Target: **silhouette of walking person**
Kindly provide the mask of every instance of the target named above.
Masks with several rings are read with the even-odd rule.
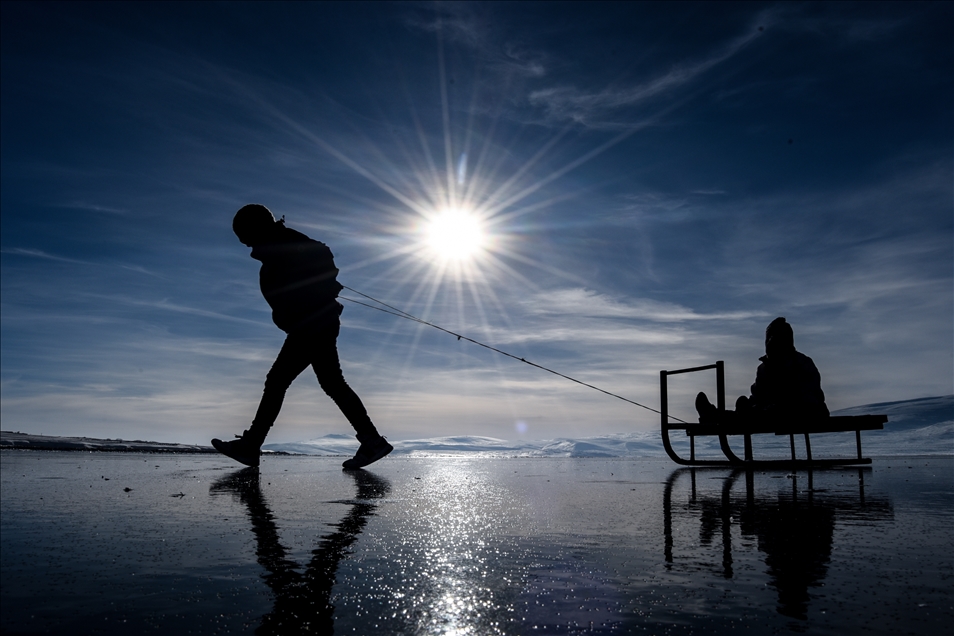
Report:
[[[266,378],[264,392],[251,426],[233,441],[212,440],[212,445],[220,452],[248,466],[259,466],[262,445],[281,408],[286,391],[294,379],[310,365],[314,370],[321,388],[337,405],[355,430],[360,445],[355,455],[343,463],[344,469],[359,469],[386,456],[394,449],[377,431],[360,399],[346,382],[341,371],[337,347],[342,306],[336,299],[342,287],[336,278],[338,272],[331,251],[327,246],[285,226],[283,217],[278,221],[264,205],[250,204],[239,209],[233,220],[233,230],[241,242],[252,249],[251,257],[261,262],[260,288],[272,311],[273,322],[288,335]]]
[[[390,483],[385,479],[364,471],[350,472],[357,488],[356,499],[350,510],[335,527],[335,531],[320,538],[309,562],[303,572],[299,572],[300,565],[288,558],[288,549],[280,543],[278,528],[261,490],[259,471],[252,468],[245,468],[225,477],[212,484],[211,492],[229,492],[236,496],[247,508],[256,542],[256,558],[265,571],[262,577],[275,596],[273,609],[265,615],[255,633],[263,636],[295,634],[334,634],[334,606],[331,602],[331,594],[339,565],[377,508],[373,500],[385,498],[390,490]]]

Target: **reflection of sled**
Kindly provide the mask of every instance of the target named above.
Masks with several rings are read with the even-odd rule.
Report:
[[[715,369],[717,378],[717,410],[721,413],[725,412],[724,362],[719,361],[711,365],[660,372],[661,410],[661,434],[664,447],[670,458],[678,464],[692,466],[739,466],[778,467],[870,464],[872,459],[861,456],[861,430],[881,430],[888,419],[886,415],[837,416],[792,423],[750,422],[730,422],[722,424],[671,423],[668,413],[668,398],[667,377],[671,375]],[[813,459],[809,435],[833,432],[856,432],[857,457]],[[751,439],[752,434],[788,435],[790,439],[791,459],[754,460]],[[695,459],[695,437],[718,435],[721,449],[727,460]],[[672,447],[669,436],[671,430],[685,430],[690,442],[690,455],[688,459],[679,456]],[[737,456],[729,445],[728,436],[744,436],[744,459]],[[796,459],[794,435],[805,435],[806,459]]]
[[[742,467],[728,471],[678,467],[666,479],[663,494],[663,524],[665,570],[689,571],[694,576],[702,569],[725,579],[735,578],[740,562],[745,563],[745,553],[760,552],[767,567],[768,585],[778,590],[779,614],[805,620],[810,600],[809,588],[822,585],[827,573],[836,536],[835,523],[859,521],[869,524],[894,519],[892,500],[866,493],[865,478],[871,467],[858,467],[830,472],[807,470],[807,484],[800,481],[804,473],[791,475],[791,492],[786,495],[784,487],[765,490],[770,479],[761,478],[761,488],[756,488],[760,474]],[[813,475],[828,484],[836,480],[838,489],[813,489]],[[846,478],[857,472],[857,494],[853,493]],[[698,521],[698,537],[692,537],[693,524],[689,521]],[[744,474],[744,490],[736,488]],[[697,488],[697,474],[706,476]]]

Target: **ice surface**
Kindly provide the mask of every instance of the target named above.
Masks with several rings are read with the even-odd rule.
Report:
[[[871,467],[805,472],[675,468],[666,459],[582,458],[388,457],[366,471],[342,472],[339,458],[267,456],[258,472],[213,455],[39,452],[7,450],[0,452],[0,630],[4,633],[266,633],[467,634],[663,633],[672,634],[776,633],[849,634],[945,633],[954,620],[954,459],[948,457],[879,459]]]

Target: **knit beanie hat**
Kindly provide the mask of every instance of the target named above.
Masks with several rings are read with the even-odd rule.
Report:
[[[788,349],[794,349],[794,337],[793,330],[791,326],[784,317],[778,317],[770,323],[766,329],[766,342],[771,338],[774,344],[779,350]]]

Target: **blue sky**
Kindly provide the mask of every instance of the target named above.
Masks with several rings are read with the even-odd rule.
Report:
[[[243,430],[253,414],[265,375],[283,340],[257,287],[257,264],[230,231],[232,214],[246,202],[264,203],[291,226],[331,245],[345,284],[431,321],[656,408],[659,371],[726,360],[730,396],[747,392],[762,352],[764,326],[780,314],[794,325],[797,347],[816,360],[830,408],[954,393],[954,75],[951,4],[622,4],[492,4],[4,3],[2,21],[2,229],[0,233],[3,429],[27,432],[201,442]],[[659,426],[656,415],[414,323],[345,302],[340,348],[345,372],[383,433],[397,439],[446,435],[546,438],[644,430]],[[351,430],[308,372],[294,383],[269,442],[293,441]],[[470,260],[442,261],[423,242],[430,218],[449,206],[468,210],[484,224],[485,246]],[[671,391],[676,415],[690,417],[693,392],[715,386],[711,376],[679,376]]]

